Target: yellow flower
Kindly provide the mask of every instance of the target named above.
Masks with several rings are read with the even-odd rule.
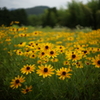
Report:
[[[57,55],[57,50],[53,49],[52,49],[48,51],[47,54],[48,57],[53,57],[51,58],[57,57],[58,53]]]
[[[32,90],[32,86],[28,86],[30,87],[26,86],[24,90],[23,88],[21,92],[24,94],[26,94],[28,92],[32,91],[31,88]]]
[[[68,52],[66,55],[66,59],[67,57],[69,61],[70,60],[76,61],[81,59],[82,57],[82,55],[77,52],[78,53],[74,52]]]
[[[95,65],[95,67],[100,68],[100,56],[96,56],[93,60],[92,58],[93,65]]]
[[[56,47],[57,51],[61,53],[64,53],[65,51],[65,47],[61,45],[60,45]]]
[[[70,75],[73,75],[69,73],[69,72],[73,71],[69,68],[65,68],[64,67],[60,68],[60,69],[56,71],[56,75],[61,76],[58,78],[64,80],[66,78],[70,78]]]
[[[42,64],[42,60],[38,60],[37,62],[38,64]]]
[[[4,41],[12,41],[10,40],[12,39],[8,38]]]
[[[58,62],[58,59],[56,58],[51,59],[52,62]]]
[[[41,45],[41,49],[45,51],[47,51],[53,48],[53,44],[49,43],[44,43]]]
[[[12,82],[9,83],[11,84],[10,87],[14,89],[14,88],[18,88],[18,86],[21,86],[21,82],[22,84],[25,80],[24,81],[25,77],[17,75],[19,76],[14,78],[16,79],[12,79]]]
[[[75,63],[77,69],[78,68],[83,68],[83,65],[81,61],[79,61]]]
[[[63,62],[63,65],[70,65],[69,60],[68,62],[67,60]]]
[[[20,50],[16,50],[16,54],[19,55],[23,55],[23,52],[19,49]]]
[[[28,75],[29,73],[34,72],[35,66],[36,65],[27,65],[29,64],[25,65],[23,66],[25,67],[21,68],[21,73]]]
[[[43,76],[43,78],[48,77],[46,76],[50,76],[55,73],[53,72],[54,70],[52,66],[50,65],[42,65],[38,67],[40,68],[37,70],[37,74],[39,74],[39,76]]]
[[[25,37],[27,35],[23,33],[21,33],[17,35],[19,35],[19,37]]]
[[[22,42],[17,45],[19,47],[24,47],[26,44],[26,42]]]
[[[45,57],[46,55],[45,51],[40,51],[39,54],[38,58],[39,57],[41,59]]]
[[[37,58],[36,57],[36,54],[32,53],[31,53],[29,57],[33,59]]]
[[[69,41],[73,41],[74,39],[74,37],[68,37],[67,40]]]

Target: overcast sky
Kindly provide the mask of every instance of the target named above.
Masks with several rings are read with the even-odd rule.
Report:
[[[64,8],[66,8],[67,2],[71,2],[71,0],[0,0],[0,7],[7,7],[8,9],[11,8],[28,8],[42,5],[52,7],[57,7],[58,9],[62,6]],[[81,2],[85,3],[89,0],[79,0],[77,1],[83,1]]]

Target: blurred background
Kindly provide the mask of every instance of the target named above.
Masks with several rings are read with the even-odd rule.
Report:
[[[11,23],[13,21],[19,21],[19,26],[27,26],[42,27],[52,27],[50,28],[59,27],[63,27],[74,28],[78,26],[83,27],[89,27],[93,29],[97,29],[100,28],[100,0],[54,0],[56,1],[52,0],[0,0],[0,26],[3,25],[7,26],[11,26],[10,22]]]

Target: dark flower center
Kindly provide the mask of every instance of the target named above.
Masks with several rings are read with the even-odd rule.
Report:
[[[62,75],[66,75],[66,72],[62,72]]]
[[[32,57],[35,57],[33,54]]]
[[[17,85],[20,81],[18,79],[14,82],[16,82]]]
[[[76,58],[76,54],[75,56],[73,53],[72,58]]]
[[[42,48],[38,47],[39,50]]]
[[[88,62],[85,64],[89,65],[91,63]]]
[[[22,44],[22,43],[23,42],[19,43]]]
[[[80,66],[80,64],[77,65]]]
[[[50,51],[50,54],[54,54],[54,51]]]
[[[28,90],[30,89],[26,89],[26,92],[30,91]]]
[[[50,47],[46,46],[45,45],[45,49],[48,49]]]
[[[38,45],[38,43],[35,44]]]
[[[82,52],[87,53],[86,49],[85,51]]]
[[[43,55],[46,53],[42,52],[42,56]]]
[[[34,45],[31,46],[34,47]]]
[[[19,51],[19,55],[21,52],[22,51]]]
[[[34,49],[32,52],[34,53]]]
[[[75,63],[78,65],[79,63],[80,62]]]
[[[25,51],[28,52],[29,52],[29,50]]]
[[[63,50],[60,50],[60,52],[63,52]]]
[[[99,60],[97,62],[100,66],[100,60]]]
[[[37,32],[34,33],[37,34]]]
[[[31,68],[29,67],[25,68],[28,70]]]
[[[44,72],[48,72],[48,69],[46,68],[44,68]]]
[[[59,48],[62,49],[62,47]]]

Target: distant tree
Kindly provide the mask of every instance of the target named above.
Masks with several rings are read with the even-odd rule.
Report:
[[[55,7],[54,8],[50,8],[47,10],[45,12],[43,16],[43,24],[42,22],[43,27],[47,26],[54,27],[56,25],[57,21],[57,11]]]
[[[0,25],[2,25],[3,24],[8,26],[10,22],[10,14],[9,10],[5,7],[4,7],[0,9]]]
[[[57,25],[62,26],[69,26],[70,22],[69,20],[70,14],[69,10],[68,10],[61,8],[58,10],[58,18]]]
[[[81,24],[80,25],[87,27],[92,27],[93,25],[93,21],[92,12],[90,8],[85,5],[81,3],[80,4],[80,10],[81,8],[80,15],[80,20]]]
[[[70,13],[69,21],[70,21],[69,27],[73,27],[72,28],[79,24],[80,20],[80,16],[79,18],[80,12],[80,8],[79,10],[80,6],[79,8],[79,3],[75,2],[77,1],[72,0],[71,4],[69,1],[68,5],[68,9]]]
[[[4,8],[0,8],[0,25],[4,24],[5,25],[9,26],[12,20],[13,21],[18,21],[21,23],[18,25],[24,24],[22,25],[27,25],[28,24],[27,15],[24,9],[19,9],[11,11],[9,11],[5,6]]]
[[[36,26],[41,26],[42,24],[42,15],[29,15],[28,18],[29,25]]]
[[[20,22],[19,25],[27,25],[28,23],[27,15],[24,9],[19,9],[15,10],[11,12],[13,15],[12,19],[13,18],[12,20],[15,21],[19,21]]]
[[[96,19],[97,29],[100,28],[100,11],[99,9],[96,13]]]
[[[73,28],[77,25],[86,26],[90,27],[94,24],[92,24],[93,20],[91,9],[87,6],[82,3],[83,2],[78,2],[74,0],[71,1],[73,2],[68,2],[68,6],[67,4],[68,8],[66,11],[66,21],[65,19],[66,24],[64,24],[68,27]]]
[[[93,23],[93,28],[96,29],[98,28],[97,25],[98,27],[97,22],[100,21],[96,19],[98,19],[97,15],[99,14],[98,10],[100,10],[100,0],[92,0],[88,2],[87,5],[91,10],[92,11]]]

